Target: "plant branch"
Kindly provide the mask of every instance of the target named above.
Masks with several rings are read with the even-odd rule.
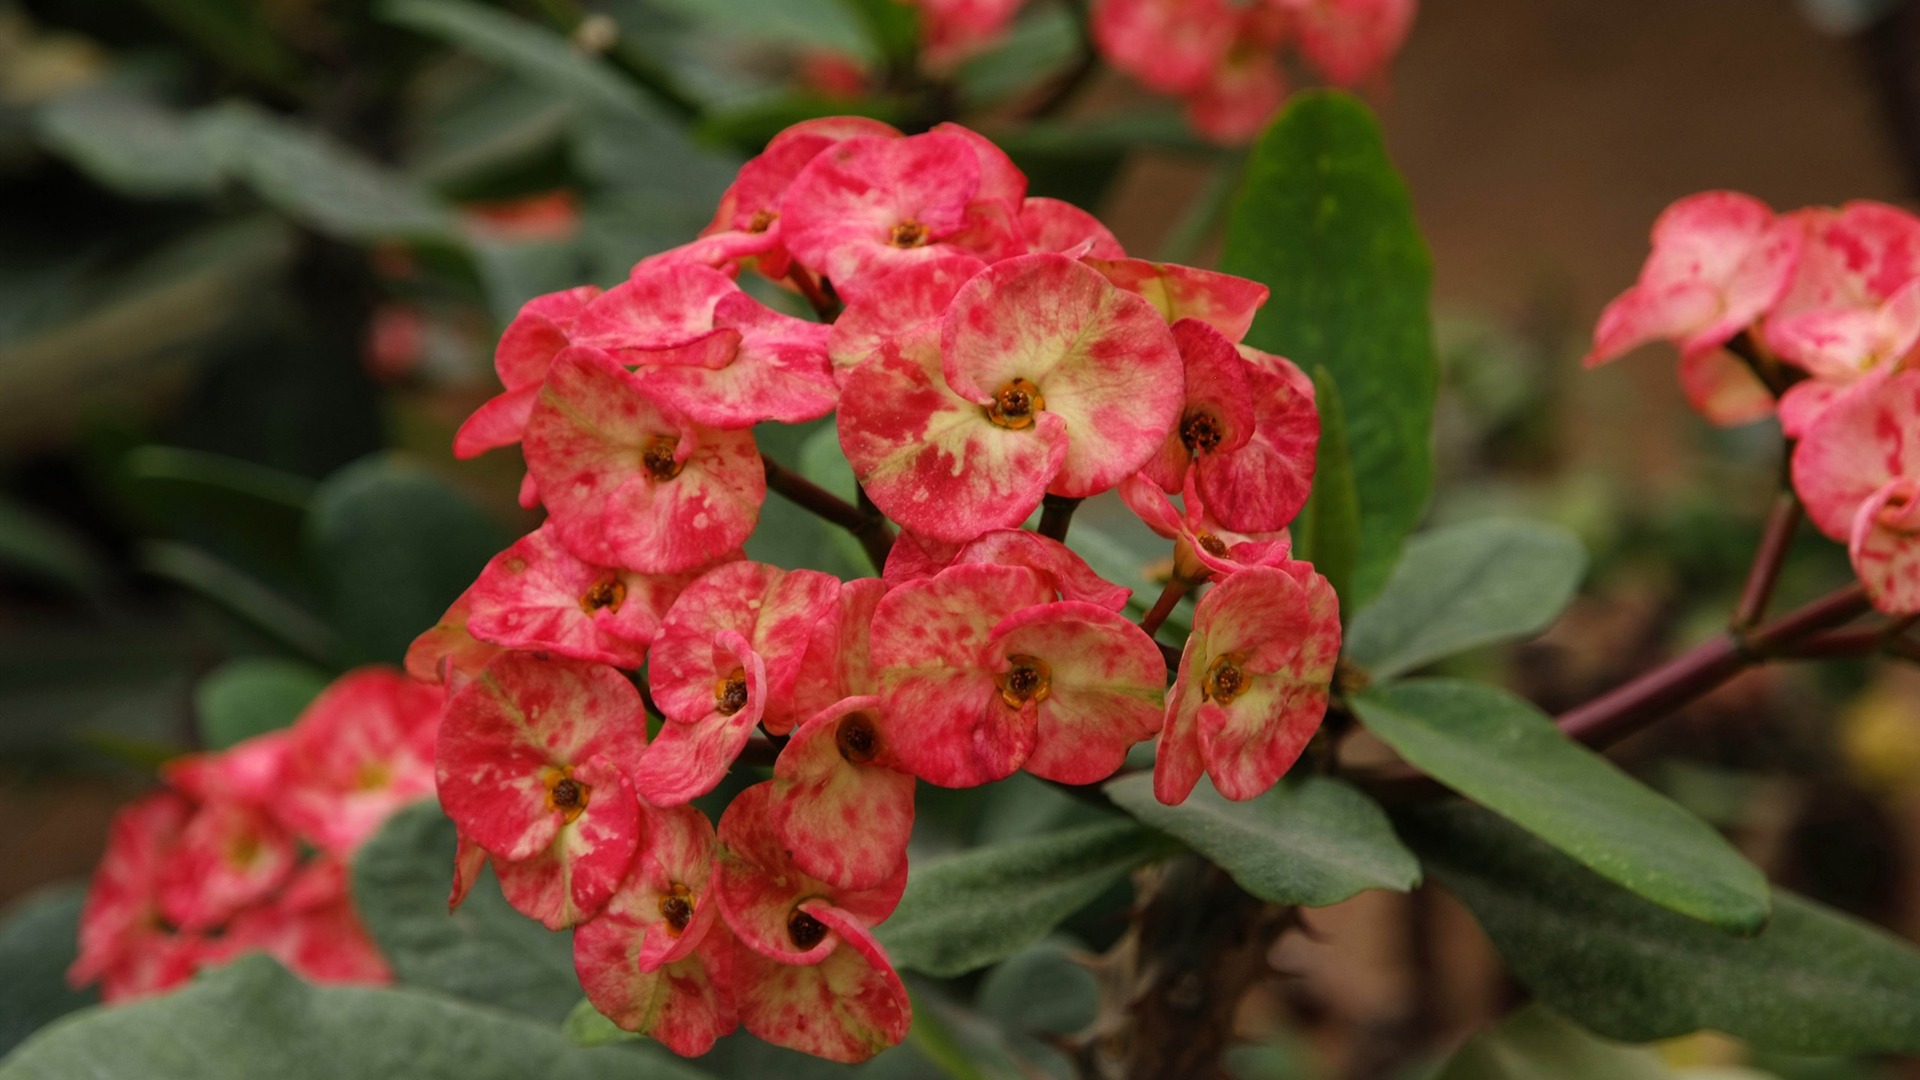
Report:
[[[1042,515],[1036,530],[1039,534],[1064,543],[1074,513],[1082,500],[1078,498],[1069,498],[1049,494],[1044,497]]]
[[[802,508],[849,532],[860,542],[875,570],[883,568],[895,536],[884,516],[862,498],[863,506],[856,506],[769,458],[763,458],[768,487]]]
[[[1804,511],[1796,495],[1790,490],[1783,490],[1777,497],[1769,516],[1733,618],[1733,627],[1738,630],[1754,626],[1763,618],[1796,533],[1804,517]]]
[[[1191,588],[1194,582],[1177,573],[1171,576],[1152,608],[1141,621],[1139,625],[1150,637],[1154,636],[1174,609]]]
[[[806,268],[795,262],[790,267],[788,278],[808,301],[821,322],[831,324],[836,320],[843,307],[839,302],[826,294],[819,282]]]

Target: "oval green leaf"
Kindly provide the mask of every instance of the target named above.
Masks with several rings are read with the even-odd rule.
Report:
[[[1204,779],[1181,806],[1164,806],[1153,796],[1151,774],[1140,773],[1107,783],[1105,790],[1114,802],[1146,824],[1174,836],[1221,867],[1248,893],[1281,905],[1326,906],[1372,888],[1405,892],[1421,880],[1418,860],[1400,843],[1380,806],[1342,780],[1310,775],[1280,785],[1257,799],[1239,803],[1226,800]]]
[[[1737,938],[1644,901],[1491,813],[1459,803],[1418,808],[1396,815],[1404,836],[1419,852],[1431,875],[1467,904],[1520,981],[1549,1005],[1602,1035],[1631,1042],[1653,1041],[1710,1027],[1739,1037],[1763,1049],[1792,1054],[1920,1053],[1920,951],[1865,923],[1787,893],[1775,892],[1772,922],[1754,938]]]
[[[244,658],[228,662],[203,679],[195,688],[195,708],[202,740],[209,749],[223,749],[251,737],[290,726],[307,705],[324,689],[329,679],[323,671],[301,662],[271,658]]]
[[[1770,897],[1764,876],[1707,825],[1670,800],[1634,780],[1604,758],[1567,739],[1550,719],[1529,703],[1493,686],[1456,680],[1425,679],[1389,685],[1353,697],[1350,703],[1367,728],[1427,774],[1527,829],[1608,878],[1661,905],[1736,933],[1752,933],[1766,924]]]
[[[1352,617],[1343,642],[1346,656],[1366,666],[1375,679],[1391,678],[1444,657],[1494,643],[1531,637],[1551,625],[1576,591],[1586,569],[1586,553],[1575,536],[1558,526],[1518,521],[1484,521],[1432,530],[1410,541],[1401,560],[1378,597]]]

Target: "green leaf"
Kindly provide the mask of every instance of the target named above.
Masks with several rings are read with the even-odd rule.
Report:
[[[414,637],[431,626],[493,556],[511,541],[505,531],[466,499],[423,470],[378,455],[342,469],[323,482],[314,497],[307,527],[309,561],[316,571],[349,663],[369,661],[397,663]]]
[[[1177,850],[1168,840],[1132,822],[1103,822],[947,856],[914,866],[898,910],[875,931],[897,966],[939,977],[956,976],[1009,958],[1035,942],[1136,867]]]
[[[1766,879],[1704,822],[1624,773],[1606,759],[1574,743],[1532,705],[1498,688],[1464,681],[1431,679],[1397,683],[1354,696],[1350,703],[1364,724],[1417,768],[1529,830],[1606,877],[1656,903],[1736,933],[1752,933],[1765,924],[1770,909]]]
[[[186,115],[128,86],[112,83],[73,92],[49,101],[33,114],[35,130],[41,145],[64,158],[100,185],[133,198],[195,197],[216,192],[223,177],[217,162],[204,153],[191,134]]]
[[[244,658],[227,662],[200,681],[195,690],[195,709],[202,741],[210,749],[224,749],[253,736],[290,726],[307,705],[324,689],[328,681],[327,673],[301,662],[270,658]]]
[[[62,586],[78,594],[97,595],[107,586],[107,571],[84,537],[62,523],[11,500],[0,497],[0,572],[14,573]]]
[[[1409,890],[1421,879],[1418,861],[1397,839],[1385,814],[1376,803],[1345,782],[1326,777],[1304,776],[1278,786],[1256,799],[1240,803],[1226,800],[1204,779],[1180,806],[1164,806],[1154,797],[1151,774],[1140,773],[1109,782],[1104,789],[1114,802],[1143,822],[1177,838],[1224,869],[1247,892],[1276,904],[1318,906],[1336,903],[1368,889]]]
[[[47,889],[9,906],[0,925],[0,986],[0,1057],[55,1018],[94,1003],[98,997],[90,990],[74,990],[67,985],[65,973],[77,956],[78,923],[86,888],[77,884]]]
[[[379,9],[384,19],[462,48],[531,82],[563,95],[582,106],[666,122],[642,89],[599,59],[582,52],[561,34],[503,11],[466,0],[398,0]]]
[[[277,116],[247,102],[233,101],[198,112],[191,125],[202,151],[229,174],[243,179],[262,200],[300,221],[334,237],[354,243],[387,238],[454,241],[457,229],[449,211],[405,178],[323,134]]]
[[[1449,655],[1490,644],[1533,636],[1551,625],[1577,589],[1586,567],[1586,555],[1576,536],[1554,525],[1513,521],[1484,521],[1438,529],[1414,538],[1378,597],[1352,617],[1344,639],[1345,655],[1365,665],[1374,679],[1388,679]]]
[[[447,907],[455,850],[455,829],[435,805],[427,801],[399,812],[355,856],[353,883],[356,908],[402,984],[445,993],[550,1022],[565,1020],[581,996],[573,965],[570,933],[555,933],[512,909],[494,886],[479,882],[459,909],[449,914]]]
[[[1396,816],[1404,837],[1417,849],[1431,874],[1470,907],[1517,977],[1543,1001],[1601,1035],[1633,1042],[1653,1041],[1709,1027],[1740,1037],[1764,1049],[1795,1054],[1920,1053],[1920,952],[1877,928],[1788,893],[1775,892],[1771,924],[1755,938],[1737,938],[1648,903],[1478,807],[1455,803],[1409,809]]]
[[[1322,430],[1316,450],[1316,470],[1310,497],[1292,531],[1296,545],[1295,556],[1311,562],[1334,589],[1345,610],[1359,552],[1361,523],[1359,505],[1346,436],[1344,416],[1338,388],[1324,367],[1318,367],[1313,375]]]
[[[338,647],[332,630],[303,607],[237,567],[192,545],[152,540],[137,547],[137,562],[142,570],[198,594],[239,619],[268,634],[309,658],[325,661]]]
[[[809,49],[867,60],[876,58],[876,50],[861,19],[842,0],[655,0],[656,6],[680,16],[726,39],[764,43],[791,52]]]
[[[1495,1029],[1477,1036],[1460,1049],[1434,1080],[1537,1080],[1546,1076],[1559,1080],[1669,1080],[1673,1075],[1654,1052],[1602,1041],[1546,1008],[1534,1004],[1506,1019]]]
[[[615,1043],[644,1041],[644,1036],[620,1028],[595,1008],[590,1001],[583,998],[568,1012],[561,1025],[563,1033],[573,1044],[584,1047],[592,1047]]]
[[[1289,357],[1309,371],[1323,366],[1334,376],[1344,408],[1361,526],[1358,558],[1347,602],[1355,609],[1383,585],[1404,540],[1423,514],[1432,484],[1431,430],[1438,373],[1428,306],[1431,269],[1404,184],[1388,158],[1377,125],[1364,104],[1340,92],[1302,93],[1260,139],[1249,157],[1244,186],[1230,217],[1220,269],[1264,282],[1273,292],[1246,339],[1247,344]]]
[[[119,493],[128,510],[153,533],[193,542],[240,564],[245,569],[283,580],[298,577],[302,528],[314,482],[302,476],[225,455],[174,447],[149,445],[132,449],[121,459]]]
[[[60,1021],[27,1042],[0,1066],[0,1080],[253,1080],[365,1080],[388,1077],[433,1080],[695,1080],[703,1075],[666,1057],[664,1052],[625,1047],[577,1048],[555,1027],[416,990],[312,986],[265,957],[256,955],[242,959],[174,993],[108,1009],[89,1009]]]

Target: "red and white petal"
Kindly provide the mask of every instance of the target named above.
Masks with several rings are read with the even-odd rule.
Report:
[[[574,937],[574,962],[577,976],[592,1006],[622,1029],[644,1035],[682,1056],[698,1056],[710,1050],[715,1042],[738,1027],[731,986],[735,944],[722,923],[710,927],[690,954],[651,971],[640,968],[634,951],[639,940],[631,928],[602,915],[577,927]]]
[[[1227,0],[1103,0],[1093,6],[1091,28],[1102,56],[1152,89],[1170,93],[1184,93],[1197,87],[1224,59],[1236,36],[1233,10]]]
[[[795,865],[771,819],[772,782],[755,785],[738,794],[723,814],[718,828],[721,850],[717,864],[716,887],[727,925],[748,949],[787,964],[816,964],[834,949],[832,934],[811,942],[795,941],[792,927],[803,902],[826,902],[867,926],[882,922],[896,907],[906,882],[906,864],[875,887],[859,890],[840,888],[806,874]]]
[[[1083,264],[1059,254],[1034,254],[1003,260],[963,285],[942,322],[941,355],[946,381],[956,393],[981,407],[992,404],[1002,389],[1023,380],[1037,387],[1043,407],[1036,420],[1055,415],[1064,421],[1068,444],[1061,469],[1048,490],[1071,498],[1101,493],[1143,465],[1156,451],[1177,420],[1183,395],[1180,354],[1165,323],[1143,299],[1117,288]]]
[[[980,200],[994,200],[1018,208],[1026,197],[1027,179],[1008,155],[989,139],[970,129],[951,122],[943,122],[932,127],[932,131],[961,139],[971,147],[979,164],[979,182],[973,197]]]
[[[471,612],[470,590],[456,599],[434,627],[420,634],[410,645],[404,660],[404,667],[410,677],[424,684],[457,688],[457,684],[478,673],[493,656],[499,653],[499,647],[472,637],[466,628]]]
[[[1173,687],[1167,691],[1163,726],[1157,742],[1153,778],[1155,798],[1164,805],[1180,805],[1188,797],[1205,771],[1198,722],[1198,710],[1204,702],[1201,680],[1206,671],[1193,672],[1194,665],[1203,648],[1200,637],[1192,634],[1184,647]]]
[[[1693,408],[1709,422],[1718,426],[1739,426],[1774,415],[1776,402],[1772,392],[1745,363],[1724,350],[1714,349],[1682,356],[1678,374],[1683,390]]]
[[[575,661],[544,659],[528,653],[504,653],[449,700],[440,730],[436,763],[440,802],[461,832],[494,855],[509,860],[527,859],[548,848],[562,825],[563,812],[550,805],[549,792],[554,777],[593,758],[605,759],[621,774],[636,766],[646,745],[644,708],[637,690],[614,668]]]
[[[1920,613],[1920,481],[1908,476],[1891,481],[1860,505],[1848,549],[1855,570],[1875,608],[1887,614],[1903,616]]]
[[[794,686],[817,624],[835,616],[840,584],[832,576],[809,570],[784,571],[768,565],[742,561],[714,568],[686,589],[669,612],[650,657],[649,681],[656,704],[669,720],[692,721],[714,710],[722,684],[742,663],[719,643],[725,634],[738,634],[765,666],[765,695],[756,708],[775,733],[790,729]]]
[[[174,792],[162,790],[118,810],[109,830],[106,850],[93,875],[79,922],[79,953],[67,976],[76,987],[98,980],[127,961],[140,945],[141,932],[154,926],[155,891],[170,854],[192,815],[192,803]]]
[[[939,254],[940,243],[968,227],[968,209],[981,185],[980,160],[969,140],[951,133],[931,132],[907,138],[862,137],[845,140],[823,150],[797,175],[783,202],[782,239],[799,262],[830,278],[843,295],[858,296],[862,279],[878,277]]]
[[[602,293],[598,286],[586,285],[539,296],[527,301],[502,333],[495,352],[495,369],[504,386],[510,390],[537,384],[543,380],[554,356],[568,344],[568,333],[584,308]]]
[[[872,282],[856,301],[850,302],[832,326],[827,346],[835,381],[844,388],[851,371],[882,351],[887,342],[935,327],[961,285],[985,268],[985,263],[969,255],[954,253],[918,262]]]
[[[880,579],[864,578],[842,582],[836,615],[816,622],[803,662],[799,667],[792,698],[794,716],[811,717],[842,699],[872,693],[875,685],[870,645],[873,614],[888,585]]]
[[[1178,424],[1168,434],[1157,454],[1140,470],[1169,493],[1180,492],[1195,454],[1228,454],[1246,444],[1256,429],[1254,378],[1248,359],[1219,331],[1197,319],[1182,319],[1172,324],[1172,333],[1182,355],[1184,400]]]
[[[557,538],[556,530],[545,524],[492,559],[468,592],[472,609],[467,628],[475,637],[511,649],[552,652],[558,655],[638,670],[645,662],[648,647],[658,635],[661,619],[694,574],[644,575],[598,567],[574,556]]]
[[[705,267],[682,263],[636,267],[631,279],[607,291],[583,309],[571,327],[571,344],[613,351],[667,349],[685,344],[713,330],[713,311],[722,298],[739,292],[738,286],[727,275]]]
[[[849,1064],[860,1062],[903,1041],[911,1024],[911,1006],[904,987],[881,948],[861,922],[825,905],[814,905],[809,910],[832,930],[826,940],[838,943],[823,961],[804,966],[787,965],[742,946],[735,950],[737,997],[741,1026],[765,1041],[823,1058]]]
[[[586,807],[573,822],[561,824],[547,848],[527,858],[512,860],[496,856],[492,863],[505,897],[515,909],[555,930],[573,926],[597,914],[627,875],[640,839],[638,802],[624,775],[605,759],[596,758],[580,765],[572,776],[590,788]]]
[[[1287,96],[1287,83],[1277,56],[1271,50],[1235,48],[1210,74],[1206,81],[1187,95],[1185,112],[1189,122],[1198,133],[1214,141],[1225,144],[1245,143],[1259,134]]]
[[[327,851],[345,856],[377,831],[394,812],[434,791],[435,744],[445,698],[441,692],[410,680],[397,669],[365,666],[340,677],[306,708],[288,732],[286,750],[273,800],[274,814],[306,840]]]
[[[938,349],[923,339],[893,342],[850,374],[842,394],[838,423],[840,443],[864,490],[887,516],[904,527],[944,542],[962,543],[989,529],[1018,525],[1037,507],[1065,463],[1069,450],[1066,426],[1057,415],[1041,412],[1032,428],[1014,430],[995,425],[981,406],[953,392],[942,377]]]
[[[1047,664],[1048,693],[1039,701],[1037,739],[1024,768],[1037,776],[1067,784],[1091,784],[1107,778],[1120,768],[1131,746],[1153,736],[1162,726],[1165,695],[1165,663],[1157,646],[1141,628],[1111,610],[1086,603],[1060,602],[1019,610],[995,627],[992,638],[1000,672],[1012,668],[1014,657],[1034,657]]]
[[[294,838],[257,806],[235,800],[200,805],[179,836],[160,872],[157,886],[159,910],[167,920],[186,932],[199,932],[217,928],[246,907],[268,899],[292,874],[298,856]]]
[[[642,378],[626,372],[608,353],[571,348],[558,358],[528,424],[525,449],[528,465],[563,543],[584,560],[646,573],[676,573],[705,565],[718,553],[738,548],[752,531],[765,495],[765,475],[751,432],[689,427],[657,406],[648,395]]]
[[[682,349],[643,355],[645,384],[658,399],[692,421],[717,428],[736,429],[767,421],[798,423],[819,418],[834,410],[838,389],[829,372],[826,348],[829,327],[774,313],[743,293],[723,298],[715,308],[716,332]],[[629,354],[628,359],[643,359],[642,354]]]
[[[669,721],[662,726],[633,775],[640,795],[655,806],[678,806],[717,788],[763,717],[767,696],[765,664],[736,633],[725,631],[723,646],[744,674],[746,704],[730,714],[711,707],[706,715],[691,722]]]
[[[455,457],[463,460],[475,457],[490,450],[520,443],[539,390],[539,381],[501,393],[483,404],[456,430],[453,446]]]
[[[1132,590],[1105,580],[1076,553],[1063,543],[1024,529],[1000,529],[983,534],[962,548],[947,565],[976,564],[1023,567],[1042,574],[1050,590],[1065,600],[1089,603],[1114,611],[1121,611],[1130,599]]]
[[[1038,716],[1031,700],[1021,707],[1008,706],[996,684],[992,632],[1005,613],[1052,602],[1052,591],[1041,574],[1024,568],[973,564],[951,567],[932,578],[905,583],[888,593],[874,611],[872,654],[887,729],[901,764],[920,778],[947,787],[974,786],[1009,776],[1024,764],[1038,736]]]
[[[1858,508],[1895,477],[1920,477],[1920,439],[1912,435],[1920,429],[1920,371],[1864,379],[1857,389],[1834,400],[1807,429],[1793,456],[1793,485],[1805,505],[1811,520],[1828,536],[1844,542],[1851,539]]]
[[[1028,197],[1020,206],[1019,223],[1026,240],[1028,253],[1057,252],[1071,257],[1114,260],[1125,258],[1124,249],[1106,226],[1090,213],[1062,200],[1042,197]]]
[[[1263,284],[1235,276],[1171,263],[1159,263],[1133,258],[1110,260],[1091,258],[1084,261],[1120,288],[1144,298],[1170,324],[1189,317],[1209,325],[1237,344],[1250,328],[1258,309],[1266,302],[1270,291]]]
[[[640,805],[641,842],[626,877],[598,914],[575,933],[575,957],[584,985],[589,977],[588,960],[623,969],[597,973],[618,985],[637,971],[645,974],[687,958],[700,945],[717,918],[718,904],[710,890],[716,846],[714,829],[703,813],[691,807],[660,809]]]
[[[1416,0],[1288,0],[1284,7],[1295,17],[1291,24],[1302,54],[1335,86],[1354,87],[1378,74],[1401,46],[1411,26],[1417,6]]]
[[[1242,355],[1246,356],[1255,409],[1255,430],[1246,444],[1229,453],[1208,455],[1196,465],[1197,488],[1212,516],[1230,529],[1241,532],[1272,532],[1285,527],[1298,513],[1310,493],[1315,466],[1320,423],[1311,380],[1288,360],[1241,346]]]
[[[849,890],[875,888],[895,875],[904,864],[914,816],[913,777],[885,766],[893,756],[876,696],[850,697],[826,709],[799,727],[777,760],[770,814],[772,823],[798,867],[808,875]]]

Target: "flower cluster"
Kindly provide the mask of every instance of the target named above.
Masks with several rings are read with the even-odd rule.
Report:
[[[347,867],[352,854],[394,811],[431,793],[440,696],[391,669],[368,668],[348,673],[317,698],[291,728],[253,737],[222,751],[189,755],[168,763],[162,771],[168,787],[122,809],[113,823],[108,848],[92,882],[80,923],[80,954],[68,976],[75,985],[98,983],[107,1002],[162,991],[248,951],[264,951],[315,981],[380,984],[390,981],[388,967],[353,911]]]
[[[1738,424],[1776,415],[1786,436],[1798,442],[1792,460],[1792,481],[1813,522],[1827,535],[1848,545],[1856,571],[1877,608],[1892,614],[1920,614],[1920,375],[1920,217],[1873,201],[1777,214],[1757,199],[1733,192],[1709,192],[1682,199],[1664,212],[1653,227],[1653,250],[1636,284],[1607,306],[1596,329],[1588,366],[1606,362],[1653,340],[1671,341],[1681,349],[1680,379],[1694,407],[1715,424]]]
[[[873,935],[904,890],[916,781],[966,788],[1024,772],[1065,785],[1097,784],[1121,769],[1131,747],[1159,735],[1158,793],[1181,801],[1205,772],[1232,799],[1258,796],[1294,763],[1322,717],[1339,643],[1338,606],[1326,581],[1290,556],[1285,528],[1307,498],[1319,428],[1312,383],[1291,363],[1242,344],[1267,290],[1229,275],[1135,259],[1088,213],[1026,192],[1026,176],[987,139],[951,124],[911,137],[872,121],[835,118],[796,125],[744,166],[702,237],[639,262],[626,282],[538,297],[505,330],[496,359],[504,389],[459,431],[459,454],[520,443],[528,470],[523,498],[546,509],[545,523],[496,557],[407,658],[416,676],[447,688],[437,753],[438,797],[460,832],[454,903],[490,864],[510,904],[552,928],[573,927],[577,975],[599,1011],[683,1054],[699,1054],[737,1026],[783,1046],[857,1062],[904,1038],[910,1015],[905,990]],[[793,494],[791,474],[759,457],[752,427],[828,417],[873,512],[902,527],[879,577],[854,580],[757,563],[742,554],[769,485]],[[1172,598],[1206,583],[1174,687],[1154,630],[1125,616],[1132,591],[1103,579],[1058,537],[1021,527],[1038,508],[1116,491],[1176,547]],[[711,796],[750,750],[762,774],[710,822]],[[810,300],[819,321],[777,311],[740,285],[749,269],[763,297]]]
[[[1415,14],[1417,0],[1096,0],[1092,15],[1093,36],[1104,58],[1151,89],[1183,98],[1191,125],[1208,137],[1225,142],[1241,142],[1256,134],[1285,98],[1288,89],[1281,56],[1289,45],[1330,84],[1352,88],[1376,76],[1404,42]]]

